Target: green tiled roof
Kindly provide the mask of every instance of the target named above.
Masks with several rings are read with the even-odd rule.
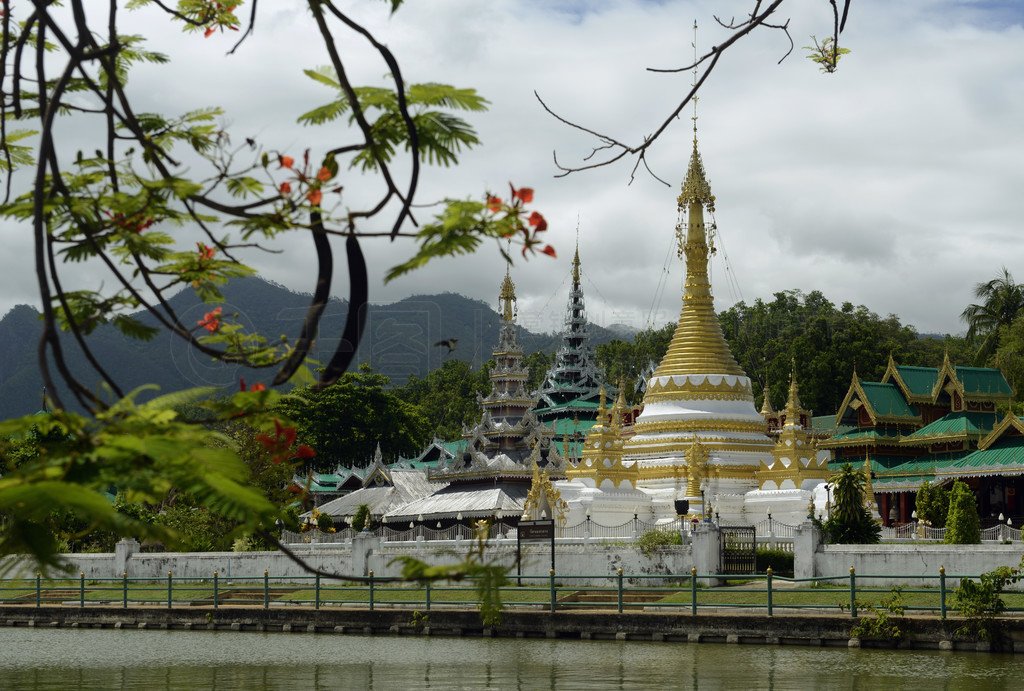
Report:
[[[876,473],[888,473],[892,468],[897,467],[908,462],[907,456],[892,455],[873,454],[869,456],[872,471]],[[840,457],[829,462],[829,469],[834,472],[839,470],[844,464],[849,463],[853,466],[855,470],[863,470],[864,462],[863,458]]]
[[[904,366],[897,366],[896,369],[900,377],[913,396],[926,396],[930,397],[933,389],[938,378],[938,372],[937,368]]]
[[[571,401],[552,406],[533,409],[536,414],[563,411],[575,409],[584,409],[596,411],[599,407],[599,403],[594,401],[588,401],[577,398]]]
[[[957,376],[964,388],[966,397],[979,396],[1012,396],[1013,392],[1002,373],[998,369],[970,367],[956,367]]]
[[[919,414],[916,407],[908,404],[895,384],[889,383],[861,382],[860,386],[868,400],[867,402],[878,416],[888,418],[897,417],[916,418]]]
[[[951,413],[908,435],[904,436],[901,442],[910,444],[921,443],[930,443],[942,438],[954,437],[958,438],[983,436],[992,430],[998,422],[996,413],[988,413],[964,411]]]
[[[995,445],[984,450],[978,450],[955,462],[945,469],[950,476],[965,475],[987,475],[991,474],[1014,475],[1024,474],[1024,437],[1018,436],[1001,438]]]
[[[900,435],[898,430],[845,427],[848,430],[820,443],[824,447],[829,447],[843,445],[851,445],[873,443],[889,443],[894,444],[898,443]]]
[[[852,425],[836,425],[836,418],[835,414],[827,415],[813,416],[811,419],[811,429],[815,432],[829,432],[835,435],[843,434],[850,430],[855,429]]]
[[[548,423],[548,427],[553,427],[556,435],[560,437],[578,432],[585,435],[597,422],[594,420],[579,420],[578,422],[572,419],[565,418],[561,418]]]

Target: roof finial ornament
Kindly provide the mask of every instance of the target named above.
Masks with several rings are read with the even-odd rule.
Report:
[[[515,287],[510,277],[510,271],[508,265],[506,267],[506,275],[502,284],[499,296],[499,300],[504,321],[511,322],[515,319],[517,308],[517,299],[515,293]]]
[[[579,230],[577,226],[577,235],[575,252],[572,264],[573,270],[573,284],[574,288],[578,287],[580,283],[580,270],[579,247]]]
[[[695,88],[697,84],[697,65],[698,61],[697,46],[697,30],[698,26],[695,18],[693,27],[694,33],[694,39],[692,44],[694,51],[694,59],[693,80],[690,86]],[[697,106],[698,98],[695,92],[692,98],[693,104],[693,116],[692,116],[694,136],[694,149],[696,152],[697,142]]]

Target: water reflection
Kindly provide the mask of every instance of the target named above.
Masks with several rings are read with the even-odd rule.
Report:
[[[5,689],[298,689],[364,689],[374,691],[397,689],[536,689],[596,691],[634,689],[805,689],[919,688],[931,691],[946,688],[1017,688],[1024,673],[1024,657],[992,654],[884,651],[786,647],[595,641],[378,637],[334,635],[0,628],[0,685]]]

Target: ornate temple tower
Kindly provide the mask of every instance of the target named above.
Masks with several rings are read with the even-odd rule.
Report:
[[[594,419],[596,412],[595,406],[603,381],[603,373],[596,363],[587,323],[583,292],[581,287],[578,243],[572,265],[572,283],[567,305],[561,345],[555,356],[555,360],[538,392],[542,408],[538,410],[538,417],[545,422],[565,418]]]
[[[756,474],[763,461],[772,461],[772,441],[767,437],[765,419],[755,408],[750,381],[735,360],[724,337],[715,311],[708,272],[709,249],[708,238],[715,222],[706,225],[705,212],[713,215],[715,203],[698,149],[695,132],[693,149],[678,205],[682,218],[676,231],[680,259],[685,259],[686,275],[681,313],[668,351],[650,379],[643,400],[644,408],[635,425],[635,435],[625,443],[623,463],[634,462],[639,466],[640,485],[653,490],[674,487],[679,498],[687,495],[693,507],[700,507],[702,496],[738,495],[758,488]]]
[[[482,478],[513,477],[528,480],[532,477],[535,463],[554,478],[564,477],[565,463],[553,442],[554,432],[541,423],[533,411],[538,399],[525,389],[529,371],[522,364],[523,350],[516,340],[517,300],[513,283],[507,270],[499,295],[499,307],[502,320],[498,343],[493,352],[495,367],[490,371],[491,390],[488,396],[477,398],[482,411],[481,421],[473,427],[464,431],[465,449],[446,466],[440,466],[427,474],[430,479],[454,481],[467,477]]]

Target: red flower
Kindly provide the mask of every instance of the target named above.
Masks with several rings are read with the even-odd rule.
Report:
[[[223,308],[218,307],[212,311],[205,313],[203,320],[200,320],[196,323],[212,333],[218,329],[220,325],[220,316]]]
[[[513,197],[521,200],[524,204],[532,202],[534,190],[531,188],[524,187],[517,190],[512,188]]]
[[[204,34],[204,38],[208,38],[215,32],[215,28],[216,27],[212,26],[208,28],[207,28]]]
[[[275,418],[275,435],[272,437],[266,434],[256,434],[256,439],[262,443],[266,449],[274,454],[272,462],[276,464],[285,458],[295,457],[300,458],[310,458],[315,456],[314,450],[306,445],[300,445],[293,453],[289,451],[295,441],[297,432],[295,428],[282,426],[279,421]]]
[[[487,207],[491,212],[496,213],[501,209],[502,202],[501,198],[492,196],[488,198],[487,203]]]
[[[547,223],[543,216],[535,211],[531,213],[528,221],[531,226],[535,226],[535,232],[545,231],[547,228]]]
[[[556,257],[556,253],[554,248],[550,245],[547,245],[541,252],[554,258]]]
[[[291,191],[291,186],[289,182],[283,182],[280,186],[280,193],[284,195],[285,194],[289,194]]]
[[[264,384],[262,383],[257,383],[252,386],[251,391],[255,392],[267,390]]]
[[[292,168],[294,161],[293,157],[283,156],[279,156],[279,162],[281,167],[288,168]]]
[[[206,246],[204,243],[197,243],[199,258],[200,261],[210,259],[214,256],[215,250],[214,248]]]
[[[321,202],[322,198],[322,192],[318,189],[312,189],[307,192],[307,198],[310,204],[314,206],[319,206]]]
[[[329,180],[332,176],[330,170],[326,167],[321,167],[317,175],[317,179],[325,182]]]

